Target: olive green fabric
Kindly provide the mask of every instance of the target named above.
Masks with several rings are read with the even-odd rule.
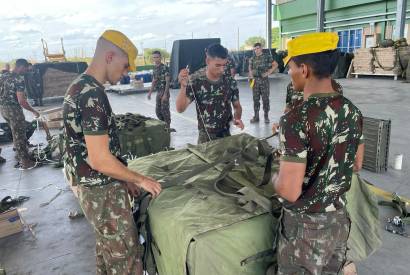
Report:
[[[352,178],[351,189],[346,193],[347,204],[347,208],[351,221],[351,227],[350,236],[348,240],[348,251],[347,256],[349,261],[361,261],[367,258],[381,246],[382,242],[381,236],[380,223],[378,219],[379,215],[378,202],[377,197],[370,190],[365,182],[361,179],[359,175],[354,174]]]
[[[257,203],[259,195],[268,199],[275,205],[276,200],[272,199],[274,193],[271,183],[257,187],[262,181],[267,161],[266,151],[269,147],[265,141],[260,141],[248,134],[241,134],[199,145],[176,151],[163,152],[150,156],[140,158],[129,162],[129,168],[159,180],[163,186],[163,191],[148,207],[149,224],[153,241],[152,247],[159,275],[180,275],[185,274],[196,275],[265,274],[266,268],[275,261],[272,249],[277,228],[277,219]],[[380,237],[377,227],[378,212],[373,207],[377,204],[364,183],[354,176],[352,192],[347,197],[350,214],[352,218],[352,233],[349,240],[349,258],[356,261],[364,258],[378,248]],[[244,187],[250,188],[256,191],[255,201],[247,201],[236,192]],[[271,165],[273,171],[278,171],[278,163],[275,159]],[[221,173],[225,175],[215,189],[215,182],[221,178]],[[229,163],[234,164],[232,169],[225,169]],[[364,224],[371,223],[371,227]],[[273,213],[279,213],[278,209]]]
[[[170,143],[170,134],[165,123],[159,120],[136,114],[127,113],[125,114],[119,114],[115,116],[121,148],[121,155],[127,155],[133,158],[144,156],[169,149]]]

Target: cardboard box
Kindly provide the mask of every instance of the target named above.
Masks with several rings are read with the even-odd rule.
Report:
[[[23,231],[23,224],[22,224],[20,216],[17,210],[18,209],[12,209],[7,211],[0,214],[0,238],[1,238],[18,233]]]
[[[47,127],[50,129],[59,129],[63,127],[63,120],[55,120],[53,121],[46,121]]]

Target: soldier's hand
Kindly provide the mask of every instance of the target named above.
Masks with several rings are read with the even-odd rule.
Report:
[[[182,69],[179,74],[178,76],[178,80],[181,86],[187,87],[186,86],[188,85],[189,71],[188,69]]]
[[[150,193],[154,199],[157,195],[158,196],[162,189],[160,183],[153,179],[149,177],[144,177],[143,179],[138,185],[146,191]]]
[[[149,92],[147,96],[147,99],[150,100],[151,100],[151,96],[152,92]]]
[[[34,114],[35,118],[39,118],[40,117],[40,113],[36,111],[33,111],[33,116]]]
[[[279,123],[273,123],[272,126],[272,133],[274,134],[278,132],[279,127]]]
[[[165,93],[161,98],[161,102],[163,103],[168,101],[168,97]]]
[[[139,196],[141,192],[140,187],[139,187],[135,184],[131,182],[127,182],[126,184],[129,194],[134,197],[138,197]]]
[[[244,125],[241,119],[234,119],[234,125],[242,130],[244,129]]]

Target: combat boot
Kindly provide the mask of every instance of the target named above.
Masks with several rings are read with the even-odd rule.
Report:
[[[264,121],[266,124],[270,123],[269,114],[266,112],[265,111],[264,117]]]
[[[259,113],[256,113],[256,111],[254,116],[250,121],[250,123],[258,123],[259,121]]]

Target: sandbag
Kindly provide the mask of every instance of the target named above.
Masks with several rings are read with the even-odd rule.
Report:
[[[174,275],[189,274],[202,275],[264,274],[268,266],[276,262],[273,247],[277,229],[277,215],[281,210],[274,196],[273,186],[270,182],[263,184],[266,173],[278,171],[278,161],[266,161],[273,150],[266,141],[262,141],[246,134],[241,134],[195,146],[190,145],[185,149],[160,153],[130,161],[129,168],[156,179],[161,182],[163,190],[159,196],[149,204],[147,221],[152,245],[145,244],[152,248],[158,274]],[[378,229],[378,220],[377,203],[364,183],[354,174],[352,182],[353,187],[347,196],[349,213],[352,219],[352,231],[349,238],[349,246],[348,259],[355,261],[361,261],[375,251],[380,245],[380,233]],[[243,189],[255,191],[244,193]],[[266,202],[270,203],[271,207],[267,209]],[[232,169],[226,168],[233,163]],[[245,193],[252,195],[245,197]]]

